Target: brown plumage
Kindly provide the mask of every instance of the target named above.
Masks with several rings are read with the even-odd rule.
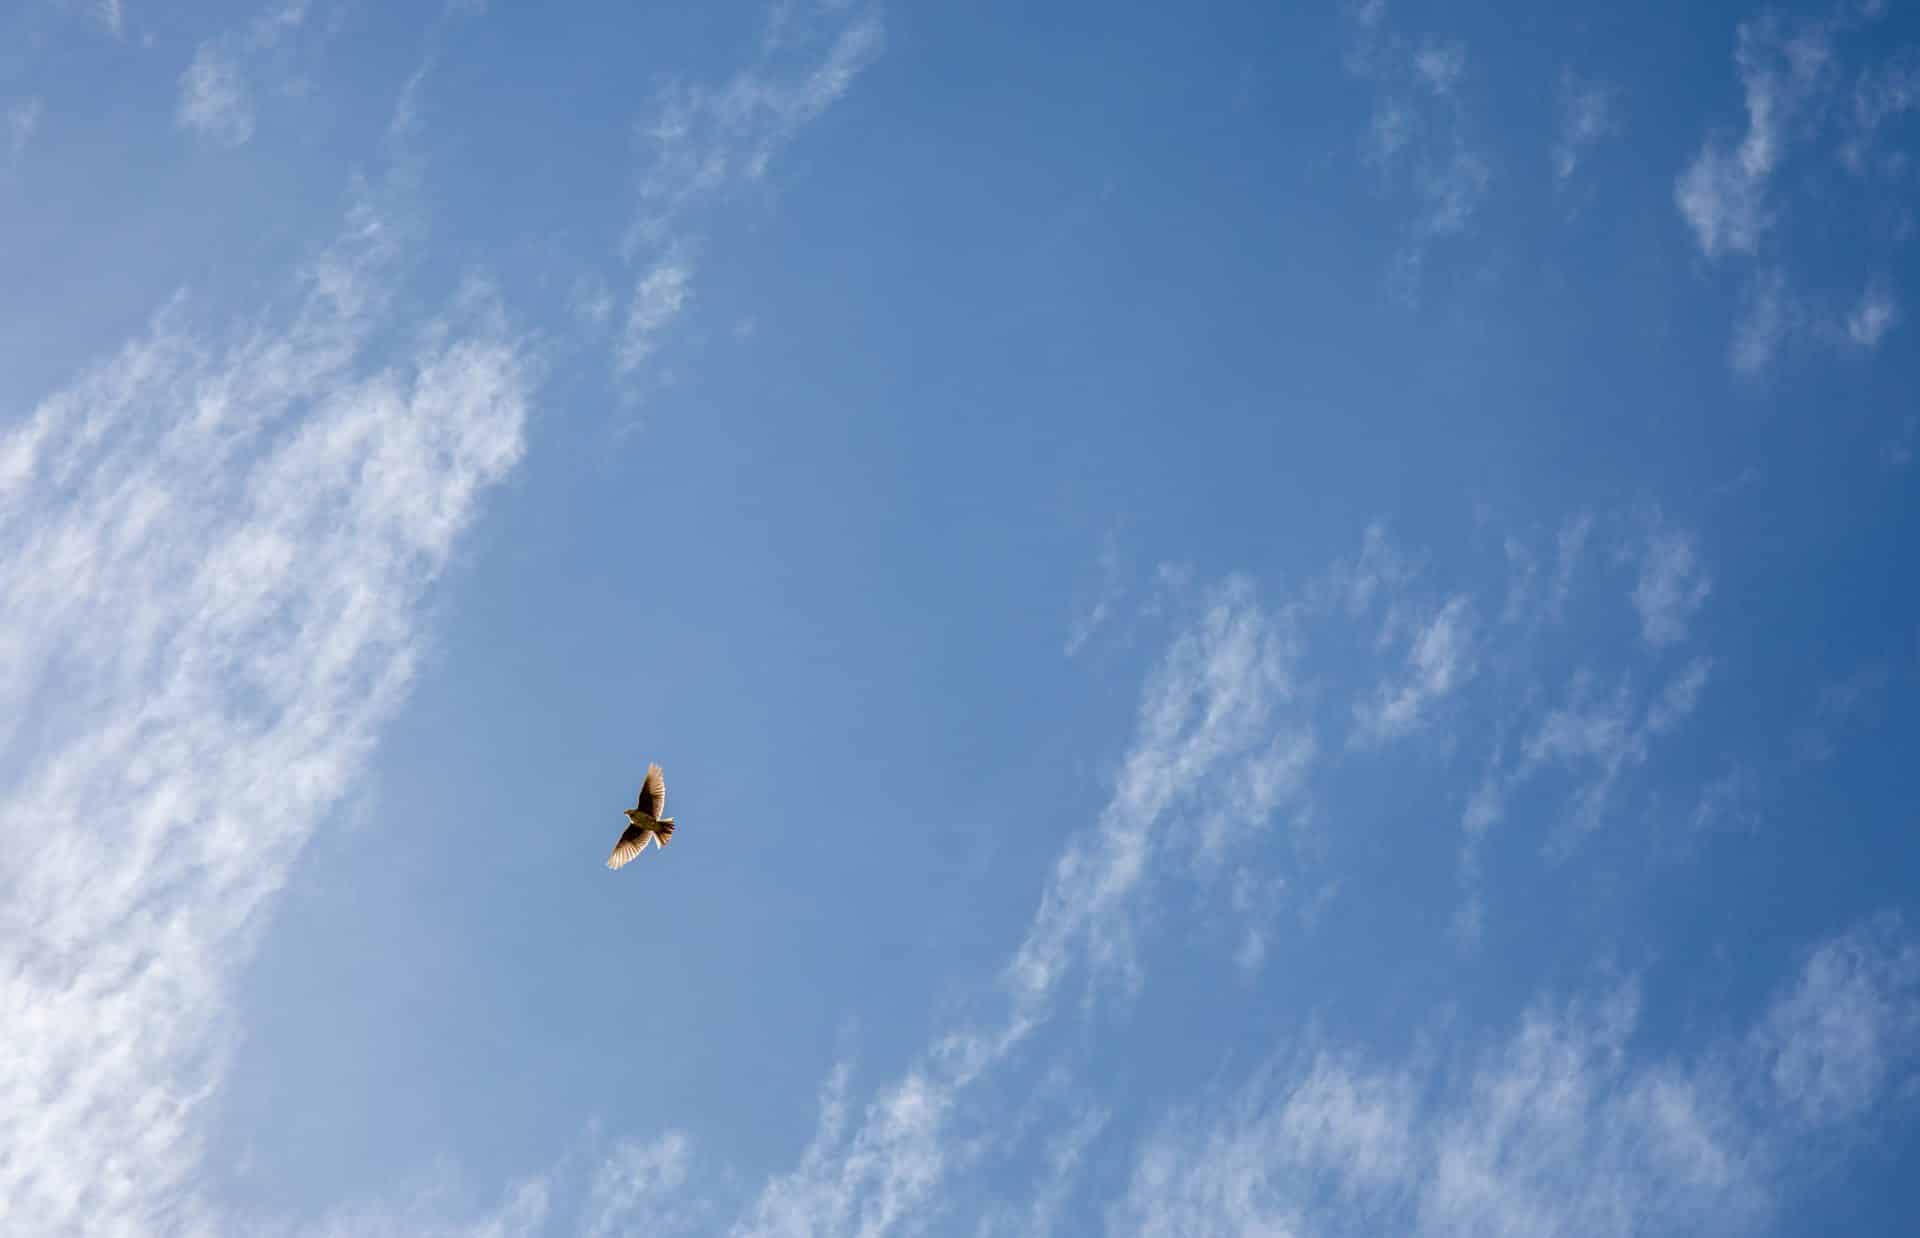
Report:
[[[670,840],[675,828],[674,818],[664,816],[665,788],[661,767],[654,763],[649,765],[635,808],[624,811],[628,824],[606,861],[606,868],[617,870],[641,854],[650,842],[663,848]]]

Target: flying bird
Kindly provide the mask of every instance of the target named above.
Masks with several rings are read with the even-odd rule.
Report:
[[[641,854],[650,842],[663,848],[670,840],[675,828],[674,818],[664,816],[665,788],[661,767],[655,762],[649,765],[635,808],[624,811],[629,824],[620,837],[606,861],[606,868],[617,870]]]

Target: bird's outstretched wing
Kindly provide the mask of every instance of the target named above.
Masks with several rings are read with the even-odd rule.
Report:
[[[649,817],[657,819],[664,815],[665,791],[664,780],[660,765],[653,762],[649,767],[636,804],[637,810]]]
[[[618,870],[643,852],[648,842],[654,839],[653,831],[636,826],[629,826],[623,833],[610,854],[605,865],[611,870]]]

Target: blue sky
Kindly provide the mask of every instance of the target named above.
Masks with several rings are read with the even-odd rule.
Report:
[[[963,1235],[1896,1233],[1920,1201],[1920,874],[1914,487],[1920,16],[1898,4],[1541,6],[724,3],[696,6],[206,4],[168,13],[138,0],[29,0],[0,17],[0,666],[0,1216],[23,1233]],[[613,875],[601,866],[648,760],[665,765],[676,845]]]

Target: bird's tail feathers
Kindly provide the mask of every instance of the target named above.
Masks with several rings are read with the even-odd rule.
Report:
[[[654,833],[658,841],[659,846],[664,847],[670,840],[675,828],[674,821],[670,818],[662,820],[655,826]]]

